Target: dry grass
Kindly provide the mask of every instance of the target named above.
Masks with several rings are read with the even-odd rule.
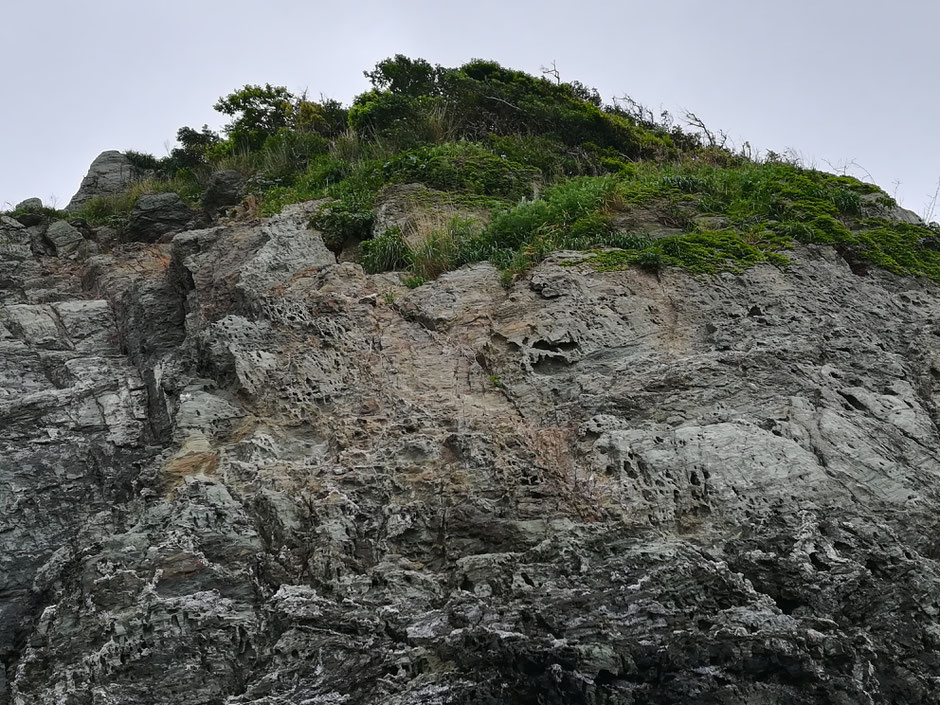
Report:
[[[582,519],[588,521],[600,518],[603,501],[594,477],[584,469],[579,470],[575,453],[577,434],[575,427],[552,426],[539,428],[529,427],[524,434],[529,448],[534,452],[536,463],[547,471],[547,478],[557,486],[561,494]]]
[[[201,475],[211,475],[217,472],[219,464],[219,458],[217,452],[196,452],[172,459],[163,467],[163,477],[166,484],[166,489],[170,491],[180,486],[186,478]]]

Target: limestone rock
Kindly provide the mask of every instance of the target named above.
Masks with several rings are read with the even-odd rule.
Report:
[[[139,179],[141,175],[123,153],[113,150],[100,153],[93,161],[77,192],[66,206],[65,210],[71,212],[78,211],[84,203],[96,197],[112,195],[123,192],[130,184]]]
[[[903,223],[914,225],[925,225],[924,220],[916,213],[902,207],[888,198],[886,203],[886,197],[881,191],[863,195],[862,198],[863,203],[875,208],[880,216],[885,218]]]

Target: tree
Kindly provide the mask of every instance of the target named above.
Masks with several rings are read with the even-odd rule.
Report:
[[[237,147],[252,150],[259,148],[267,137],[277,133],[281,128],[288,127],[291,123],[297,98],[284,87],[266,84],[262,87],[258,85],[248,85],[220,99],[213,107],[216,111],[234,118],[225,128],[226,133],[233,141]]]
[[[174,170],[182,168],[196,168],[205,166],[207,162],[206,156],[210,149],[221,142],[221,137],[204,124],[200,131],[187,126],[181,127],[177,133],[177,141],[181,144],[170,151],[170,164]]]
[[[412,96],[430,96],[438,94],[437,82],[442,72],[441,66],[433,66],[424,59],[412,59],[399,53],[393,58],[388,58],[377,63],[373,71],[365,71],[364,75],[369,79],[376,90]]]

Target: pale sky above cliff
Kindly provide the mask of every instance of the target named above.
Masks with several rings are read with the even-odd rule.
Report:
[[[368,87],[362,71],[397,52],[453,67],[477,56],[534,73],[554,60],[563,77],[597,87],[605,99],[628,94],[655,110],[694,111],[713,129],[723,129],[739,144],[746,140],[759,149],[796,150],[808,164],[872,179],[911,209],[923,214],[940,177],[940,3],[930,0],[679,0],[479,1],[463,3],[425,0],[337,2],[289,0],[166,0],[156,3],[127,0],[6,0],[1,9],[0,65],[4,73],[4,100],[0,115],[0,207],[35,195],[63,206],[75,192],[91,160],[104,149],[134,149],[163,155],[180,125],[219,127],[224,121],[210,108],[217,98],[245,84],[267,82],[347,101]]]

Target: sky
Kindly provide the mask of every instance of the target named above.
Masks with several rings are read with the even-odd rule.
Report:
[[[59,208],[69,202],[94,156],[107,149],[132,149],[165,156],[180,125],[221,127],[225,120],[210,108],[218,98],[246,84],[270,83],[347,102],[369,87],[362,73],[383,58],[400,53],[450,67],[480,57],[536,74],[554,62],[563,80],[576,80],[598,89],[606,100],[627,94],[655,111],[694,112],[714,131],[722,129],[738,144],[796,154],[809,166],[872,180],[910,209],[925,215],[940,179],[940,2],[929,0],[571,0],[449,2],[420,0],[336,2],[289,0],[162,0],[158,3],[135,0],[3,0],[0,48],[4,100],[0,110],[0,209],[34,195]]]

